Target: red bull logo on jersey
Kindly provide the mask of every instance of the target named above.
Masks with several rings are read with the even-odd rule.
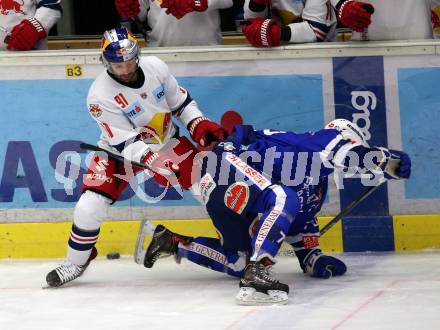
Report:
[[[98,104],[90,104],[89,107],[89,111],[92,116],[96,118],[100,117],[102,115],[102,111]]]
[[[25,13],[22,9],[24,2],[23,0],[0,0],[0,14],[4,15],[8,15],[10,13],[18,13],[24,15],[25,15]]]
[[[246,206],[248,202],[249,198],[249,188],[246,183],[241,182],[237,182],[228,187],[225,194],[224,201],[225,205],[236,213],[241,214]]]

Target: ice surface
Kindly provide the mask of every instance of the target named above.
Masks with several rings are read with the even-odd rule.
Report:
[[[81,278],[60,289],[41,289],[46,273],[56,266],[57,260],[0,261],[0,329],[169,329],[370,329],[440,329],[440,252],[425,252],[402,254],[346,254],[341,257],[348,265],[348,273],[343,277],[326,280],[309,278],[302,273],[294,257],[281,257],[274,271],[279,279],[290,285],[291,290],[289,304],[282,306],[237,306],[234,301],[238,288],[238,280],[193,264],[185,260],[178,266],[171,258],[160,259],[151,270],[134,263],[132,258],[127,257],[116,260],[99,259],[94,261]]]

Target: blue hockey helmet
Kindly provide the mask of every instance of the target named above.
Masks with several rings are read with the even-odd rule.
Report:
[[[107,69],[112,73],[112,69],[110,63],[119,63],[129,61],[135,58],[137,63],[139,61],[140,49],[137,39],[124,27],[121,27],[105,31],[101,41],[101,45],[102,59]]]

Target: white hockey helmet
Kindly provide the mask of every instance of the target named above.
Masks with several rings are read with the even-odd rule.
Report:
[[[137,40],[125,27],[121,27],[105,31],[101,41],[101,45],[102,59],[104,64],[109,72],[113,72],[110,63],[119,63],[129,61],[135,58],[137,63],[139,62],[140,48]]]
[[[370,147],[365,137],[365,135],[361,128],[352,122],[348,120],[344,119],[335,119],[326,125],[324,129],[335,129],[339,131],[345,139],[349,139],[355,142],[360,143],[366,147]]]

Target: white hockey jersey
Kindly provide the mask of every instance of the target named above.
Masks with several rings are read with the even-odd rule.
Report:
[[[362,2],[370,3],[375,7],[375,11],[372,17],[372,23],[363,33],[353,32],[352,40],[399,40],[422,39],[429,39],[440,36],[440,0],[362,0]],[[433,33],[433,28],[432,24],[434,24],[434,36]]]
[[[0,0],[0,50],[5,50],[7,45],[4,43],[4,39],[14,26],[20,23],[25,18],[35,17],[43,26],[48,34],[49,31],[62,15],[61,11],[60,0]],[[47,39],[42,39],[35,45],[34,49],[47,49]]]
[[[99,145],[106,145],[110,147],[114,147],[123,154],[126,158],[140,162],[147,151],[158,151],[176,132],[175,125],[172,120],[173,111],[186,128],[190,121],[202,115],[195,102],[190,99],[186,90],[179,86],[174,76],[169,73],[168,66],[157,57],[149,56],[140,59],[139,65],[145,76],[145,80],[141,88],[132,88],[124,86],[116,81],[105,71],[99,75],[90,88],[87,99],[88,111],[98,124],[101,130],[101,135]],[[142,137],[131,143],[124,143],[138,136]]]
[[[337,35],[335,31],[337,21],[336,14],[329,0],[272,0],[271,9],[271,17],[275,19],[283,25],[288,26],[291,30],[291,43],[300,43],[322,41],[333,41]],[[250,0],[245,0],[244,13],[244,18],[266,17],[268,8],[262,12],[254,12],[249,7]]]
[[[220,16],[217,9],[228,8],[233,5],[233,0],[208,0],[208,9],[203,12],[192,12],[187,14],[179,20],[172,15],[166,14],[166,8],[160,8],[161,0],[145,1],[140,0],[141,12],[139,16],[143,22],[147,16],[149,26],[153,30],[149,33],[150,43],[151,46],[181,46],[204,45],[217,45],[222,43],[222,38],[220,26]]]

